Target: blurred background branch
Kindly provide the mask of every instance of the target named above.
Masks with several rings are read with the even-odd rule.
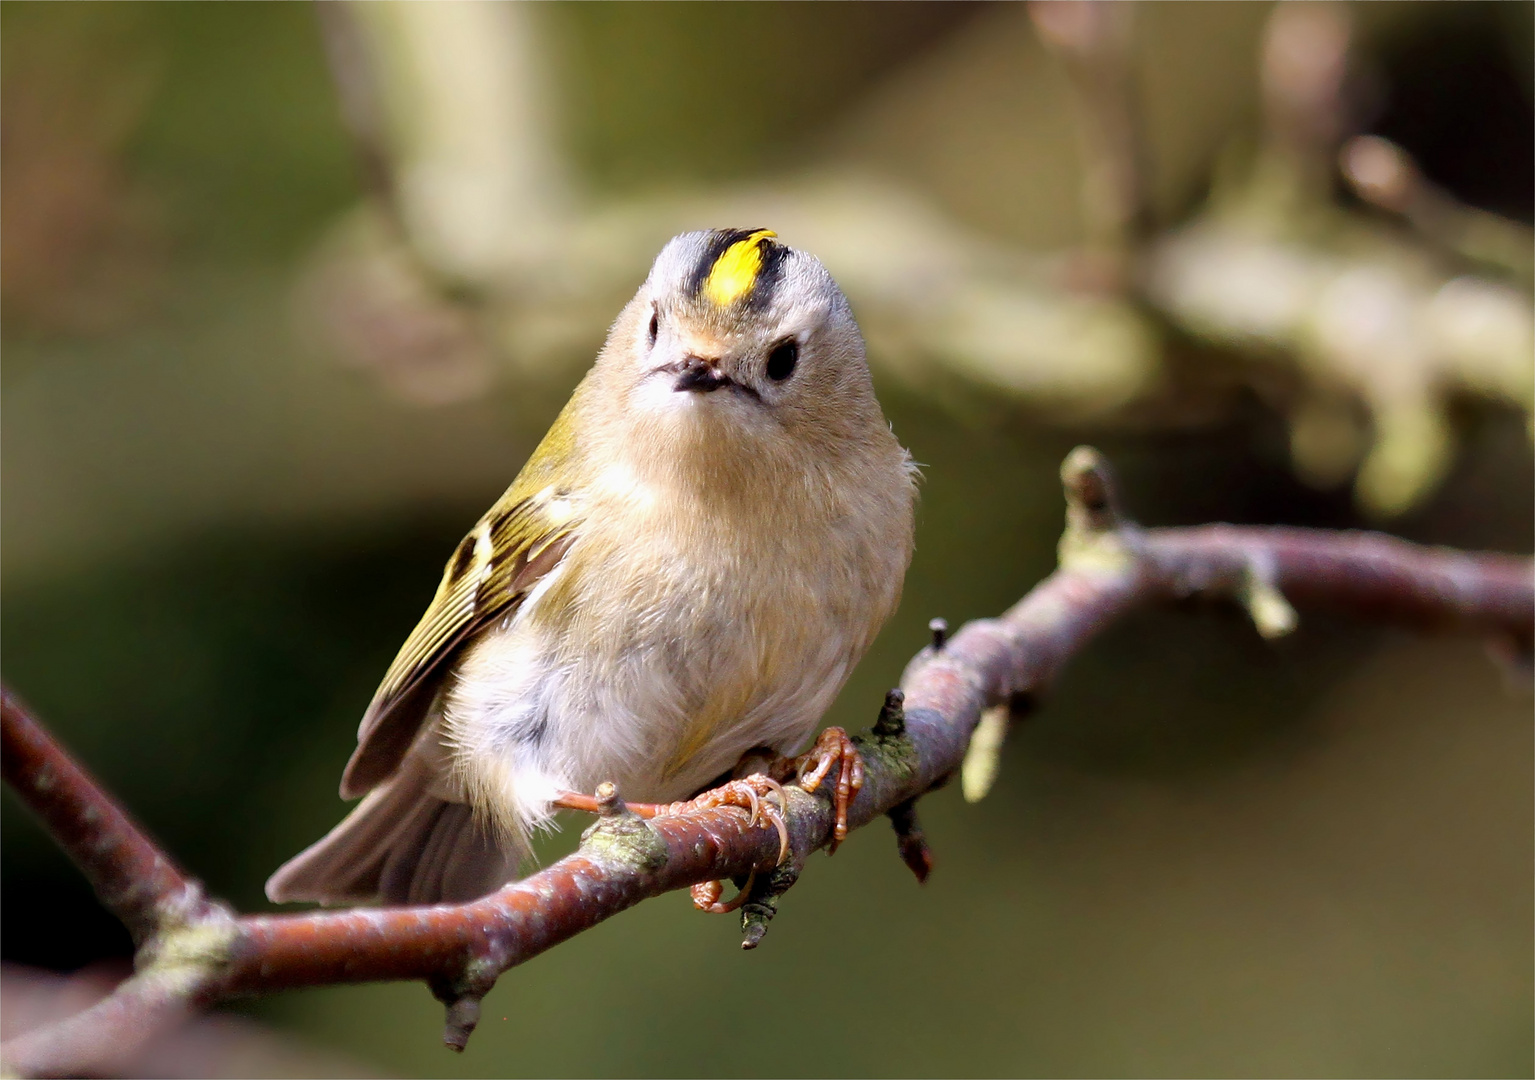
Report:
[[[1535,388],[1527,361],[1534,348],[1526,229],[1408,180],[1410,162],[1398,151],[1396,179],[1376,179],[1372,192],[1395,183],[1397,212],[1416,224],[1408,233],[1337,199],[1339,151],[1368,113],[1351,8],[1320,2],[1276,6],[1266,28],[1259,72],[1264,120],[1255,154],[1233,153],[1208,202],[1165,237],[1152,232],[1146,139],[1138,112],[1131,8],[1108,0],[1071,0],[1030,7],[1034,28],[1068,73],[1080,152],[1082,247],[1052,254],[976,233],[890,177],[827,154],[806,156],[771,193],[755,185],[720,187],[685,199],[575,197],[551,139],[549,76],[532,59],[541,30],[536,12],[498,7],[459,9],[336,4],[325,12],[333,69],[370,186],[383,181],[425,275],[419,318],[433,325],[448,318],[427,301],[477,312],[490,360],[459,338],[397,328],[404,349],[439,341],[413,361],[390,356],[387,342],[346,331],[348,321],[372,327],[383,310],[401,319],[399,289],[371,265],[398,262],[402,249],[357,233],[315,299],[341,351],[412,394],[483,393],[493,377],[445,381],[439,367],[536,371],[567,355],[629,288],[628,268],[672,234],[706,220],[767,221],[832,264],[861,314],[877,360],[927,392],[952,376],[1006,392],[1050,422],[1145,422],[1167,377],[1164,341],[1175,329],[1229,350],[1236,379],[1266,390],[1264,372],[1246,369],[1243,352],[1284,356],[1294,384],[1275,403],[1289,415],[1294,465],[1305,480],[1334,487],[1359,470],[1360,505],[1376,516],[1395,517],[1422,503],[1448,473],[1455,447],[1447,395],[1470,391],[1530,414]],[[1344,177],[1384,169],[1380,139],[1344,149]],[[420,389],[404,386],[421,364]],[[379,280],[371,303],[363,279]]]

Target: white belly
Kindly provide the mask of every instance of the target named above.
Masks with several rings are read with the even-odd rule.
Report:
[[[734,766],[746,751],[764,745],[779,753],[793,752],[808,740],[864,649],[867,623],[881,621],[885,611],[868,611],[860,626],[848,627],[847,609],[832,613],[807,585],[792,583],[776,604],[761,602],[767,583],[733,579],[728,587],[711,589],[695,581],[653,590],[647,601],[636,604],[633,596],[586,596],[584,603],[609,615],[554,633],[538,609],[568,565],[543,581],[509,625],[488,632],[467,651],[447,702],[445,728],[469,796],[503,824],[522,833],[547,818],[549,801],[562,789],[590,793],[602,781],[613,781],[624,798],[659,803],[685,798]],[[578,649],[571,640],[587,631],[600,640]],[[785,585],[782,568],[776,568],[774,585]]]

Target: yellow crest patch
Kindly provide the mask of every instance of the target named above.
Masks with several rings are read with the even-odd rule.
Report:
[[[761,229],[728,247],[714,263],[702,288],[703,295],[717,307],[727,307],[751,290],[762,268],[763,260],[760,244],[765,239],[775,238],[777,234],[773,230]]]

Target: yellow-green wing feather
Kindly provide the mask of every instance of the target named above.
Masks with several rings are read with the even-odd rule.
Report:
[[[341,787],[343,798],[360,796],[394,773],[414,739],[450,666],[449,658],[488,625],[512,614],[538,582],[557,565],[575,537],[579,523],[570,490],[574,452],[570,431],[571,406],[567,407],[510,488],[454,550],[432,602],[390,666],[359,727],[359,744],[345,770]]]

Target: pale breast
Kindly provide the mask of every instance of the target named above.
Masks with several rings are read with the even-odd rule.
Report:
[[[759,745],[789,753],[806,742],[897,599],[909,546],[851,525],[858,515],[830,514],[818,521],[790,516],[748,535],[708,514],[637,513],[629,506],[623,531],[591,525],[511,624],[486,636],[467,653],[449,709],[450,729],[464,775],[489,778],[469,786],[485,801],[515,803],[524,816],[562,787],[587,792],[609,779],[631,800],[665,802],[685,797],[735,765],[745,752]]]
[[[584,786],[612,778],[647,800],[680,798],[734,765],[754,745],[789,751],[808,737],[861,652],[877,598],[850,597],[788,538],[742,540],[696,524],[692,528],[660,530],[642,547],[601,536],[571,566],[591,583],[561,637],[557,666],[565,672],[555,726],[570,771]],[[832,555],[818,538],[793,537],[837,562],[854,557],[851,552]]]

